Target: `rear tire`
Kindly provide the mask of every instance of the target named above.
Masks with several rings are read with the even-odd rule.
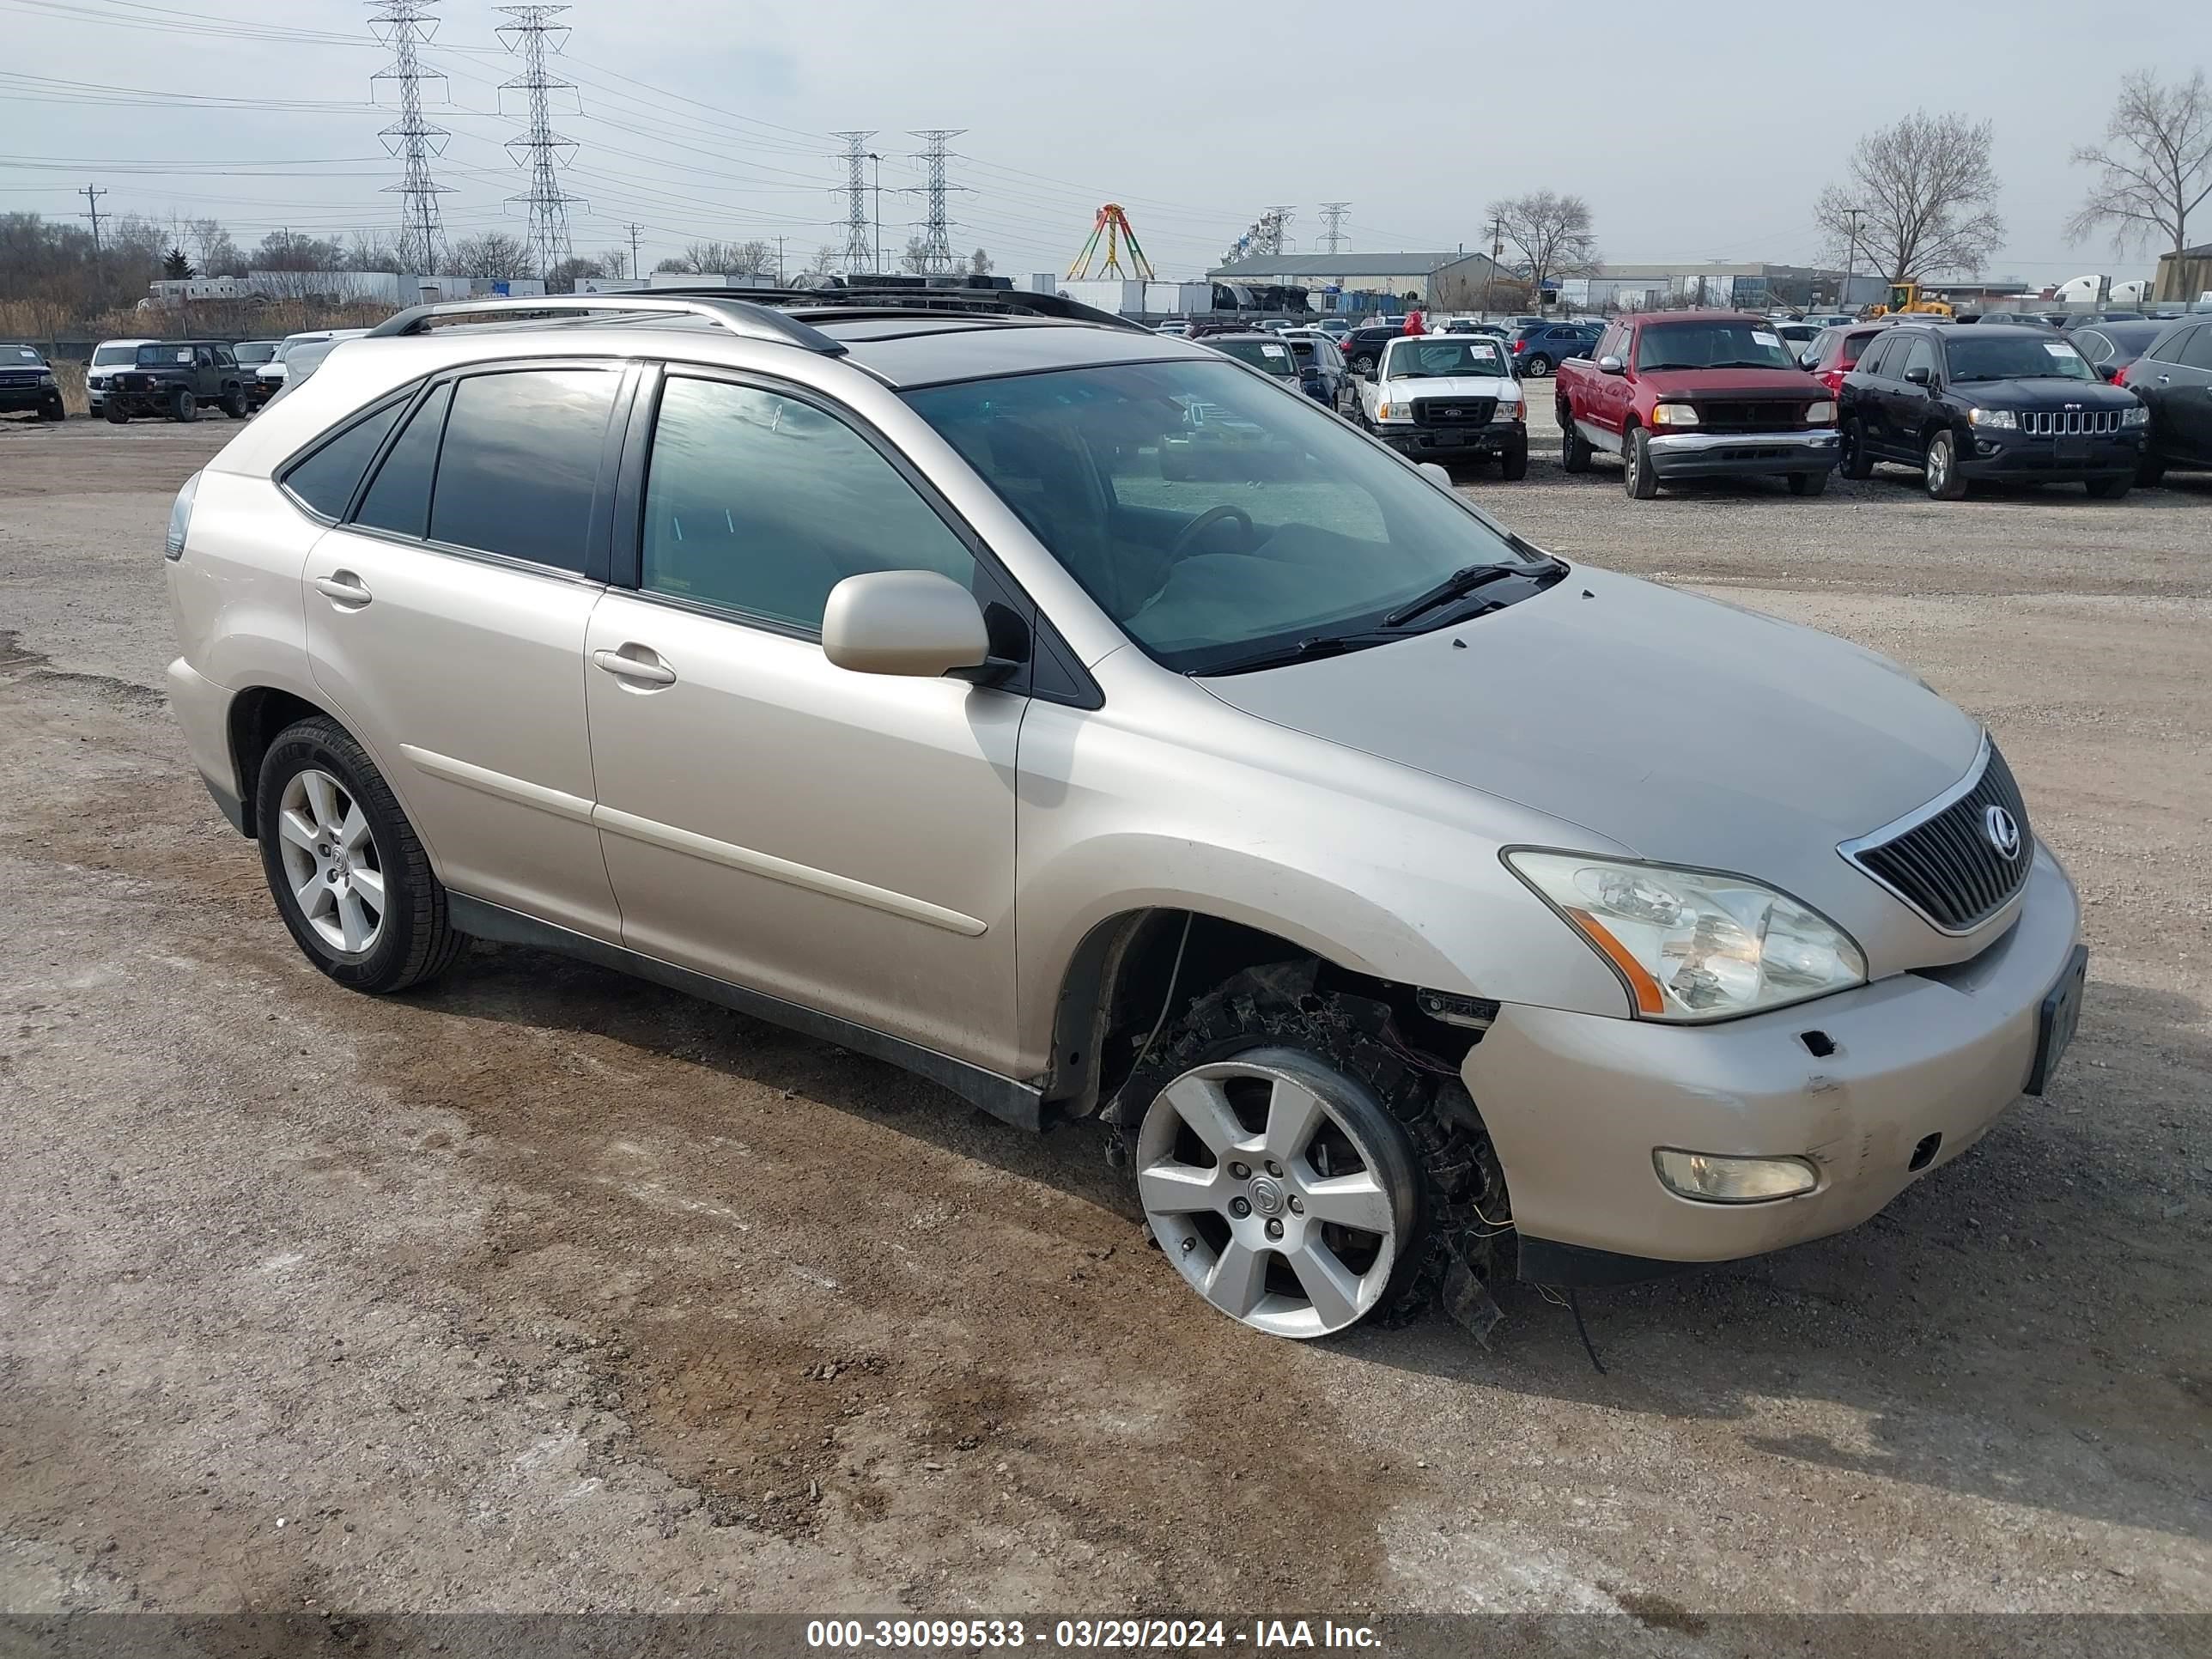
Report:
[[[451,923],[446,895],[424,849],[380,772],[358,743],[336,720],[316,715],[279,732],[263,759],[256,791],[256,819],[265,878],[286,927],[307,959],[326,976],[349,988],[376,994],[400,991],[433,978],[449,967],[465,941]]]
[[[1959,469],[1955,435],[1947,428],[1940,428],[1928,435],[1923,454],[1924,484],[1929,498],[1944,501],[1956,501],[1965,498],[1969,482]]]
[[[1855,481],[1863,481],[1872,477],[1873,461],[1867,450],[1863,425],[1856,416],[1845,421],[1839,437],[1840,454],[1838,470],[1845,478]]]
[[[1583,473],[1589,471],[1595,452],[1593,447],[1581,434],[1569,410],[1563,405],[1557,411],[1562,435],[1562,469],[1570,473]]]
[[[1795,473],[1788,476],[1788,486],[1792,495],[1802,497],[1814,497],[1823,494],[1828,483],[1829,474],[1826,471],[1807,473]]]
[[[1622,452],[1624,468],[1623,482],[1626,493],[1632,499],[1645,501],[1656,498],[1659,492],[1658,479],[1650,463],[1648,431],[1639,426],[1629,428],[1625,434]]]
[[[2087,481],[2086,487],[2089,496],[2103,500],[2117,500],[2127,495],[2136,480],[2131,473]]]
[[[1510,1212],[1502,1171],[1474,1108],[1455,1075],[1404,1064],[1386,1005],[1354,995],[1297,988],[1279,967],[1244,972],[1194,1004],[1119,1093],[1114,1122],[1133,1157],[1138,1200],[1164,1255],[1212,1304],[1255,1328],[1296,1338],[1339,1334],[1364,1322],[1400,1323],[1425,1310],[1456,1264],[1491,1285],[1511,1275]],[[1305,1151],[1285,1158],[1246,1125],[1231,1132],[1255,1143],[1214,1156],[1189,1129],[1206,1112],[1178,1111],[1165,1096],[1176,1085],[1205,1095],[1210,1084],[1266,1129],[1301,1089],[1320,1102],[1327,1117]],[[1355,1180],[1363,1172],[1374,1177],[1369,1201],[1379,1224],[1387,1214],[1391,1260],[1375,1282],[1376,1261],[1357,1267],[1380,1234],[1356,1226],[1305,1227],[1305,1210],[1277,1212],[1287,1236],[1273,1247],[1261,1226],[1276,1194],[1312,1194],[1311,1178]],[[1160,1165],[1211,1159],[1231,1197],[1247,1197],[1249,1214],[1159,1205]],[[1217,1261],[1227,1243],[1247,1236],[1269,1260],[1266,1301],[1254,1306],[1206,1286],[1198,1261]],[[1360,1289],[1327,1316],[1304,1287],[1314,1260],[1296,1265],[1316,1237],[1328,1259],[1358,1278]],[[1268,1077],[1291,1081],[1291,1099],[1271,1096]],[[1265,1170],[1270,1153],[1278,1155],[1285,1177]],[[1232,1161],[1246,1166],[1249,1178],[1233,1177]]]

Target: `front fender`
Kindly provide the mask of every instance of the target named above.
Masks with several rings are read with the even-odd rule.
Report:
[[[1629,1011],[1614,974],[1501,863],[1498,848],[1518,842],[1616,850],[1588,830],[1431,775],[1242,715],[1177,678],[1159,695],[1176,707],[1158,709],[1116,688],[1099,712],[1033,704],[1023,726],[1017,842],[1018,1020],[1024,1075],[1048,1072],[1061,992],[1086,936],[1116,915],[1145,909],[1189,910],[1278,935],[1327,960],[1375,978],[1619,1018]]]

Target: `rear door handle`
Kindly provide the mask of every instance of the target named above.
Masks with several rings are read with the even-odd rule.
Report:
[[[592,652],[593,665],[620,678],[660,685],[673,684],[678,676],[648,647],[628,643],[620,651],[599,649]]]
[[[359,609],[371,603],[373,595],[354,572],[340,569],[325,577],[315,579],[313,585],[318,592],[342,608]]]

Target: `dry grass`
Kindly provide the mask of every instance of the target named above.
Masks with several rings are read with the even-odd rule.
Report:
[[[85,384],[87,368],[79,363],[62,362],[52,365],[69,415],[73,417],[87,416],[90,413]]]

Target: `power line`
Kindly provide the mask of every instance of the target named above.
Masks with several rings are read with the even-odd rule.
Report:
[[[830,134],[846,143],[841,159],[846,163],[847,175],[842,189],[846,198],[845,245],[840,257],[846,274],[857,274],[872,270],[867,185],[865,165],[872,156],[866,147],[874,131],[854,130]]]
[[[948,142],[966,130],[915,130],[911,135],[923,140],[927,148],[915,157],[927,166],[927,181],[921,188],[926,196],[927,218],[922,222],[919,266],[923,274],[950,274],[957,266],[950,242],[946,198],[949,191],[958,187],[947,185]]]
[[[496,8],[516,21],[496,30],[503,46],[523,59],[524,73],[503,84],[501,91],[520,90],[527,95],[529,125],[526,135],[509,140],[507,148],[532,170],[529,191],[510,199],[528,204],[531,241],[537,256],[541,277],[549,276],[556,265],[574,256],[567,214],[570,205],[587,205],[562,189],[557,170],[574,155],[575,142],[553,131],[550,102],[555,92],[574,91],[572,83],[553,77],[545,68],[548,51],[558,52],[565,44],[570,28],[552,20],[570,8],[565,4],[520,4]]]
[[[438,273],[445,262],[444,237],[439,198],[451,188],[434,182],[429,165],[432,156],[442,154],[450,134],[446,129],[423,118],[420,86],[425,78],[443,79],[442,72],[422,67],[417,48],[428,41],[436,26],[429,9],[441,0],[368,0],[377,8],[371,19],[372,28],[393,52],[392,63],[373,76],[373,82],[392,81],[398,88],[399,118],[380,134],[390,152],[404,159],[403,179],[383,189],[403,197],[398,250],[401,270],[427,275]]]

